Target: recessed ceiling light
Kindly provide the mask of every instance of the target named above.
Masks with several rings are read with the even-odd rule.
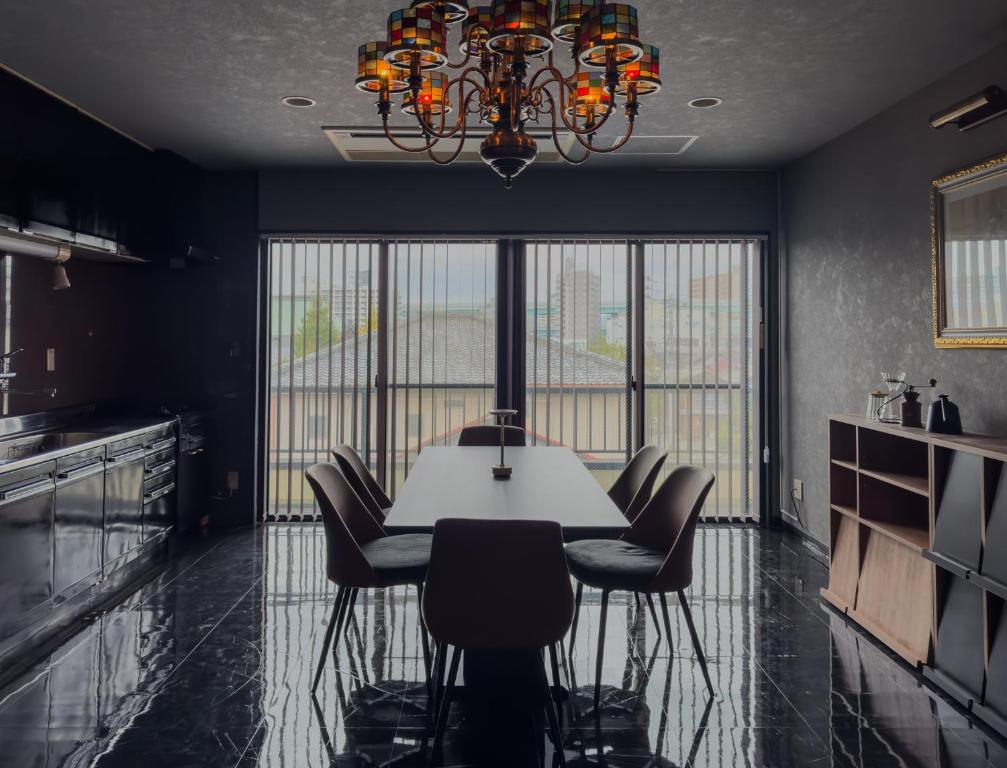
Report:
[[[703,97],[692,100],[688,103],[690,107],[698,109],[705,109],[717,107],[722,104],[722,99],[715,97]]]
[[[282,99],[283,104],[289,107],[296,108],[307,108],[314,107],[317,102],[313,99],[302,96],[287,96]]]

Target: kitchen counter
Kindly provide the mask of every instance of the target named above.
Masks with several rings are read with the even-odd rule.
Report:
[[[66,427],[9,435],[0,440],[0,474],[11,472],[30,467],[38,463],[63,458],[74,454],[143,435],[153,431],[168,430],[174,423],[173,419],[92,420],[80,422]],[[18,456],[15,449],[15,458],[8,458],[9,450],[35,438],[51,437],[53,445],[23,456]]]

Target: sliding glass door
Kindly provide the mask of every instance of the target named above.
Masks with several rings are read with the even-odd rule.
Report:
[[[567,446],[577,453],[604,488],[609,486],[638,447],[651,442],[669,451],[668,467],[689,462],[711,468],[719,479],[704,514],[712,518],[745,520],[756,517],[759,290],[760,239],[528,240],[514,248],[523,285],[506,286],[518,309],[524,294],[524,332],[516,335],[501,327],[511,315],[496,311],[499,279],[497,240],[272,239],[268,242],[268,369],[265,515],[267,520],[313,520],[318,515],[303,473],[312,463],[328,460],[330,448],[346,442],[359,452],[393,497],[424,447],[455,444],[463,427],[487,422],[487,412],[497,404],[498,352],[524,359],[524,390],[516,395],[531,445]],[[501,393],[521,389],[520,377]]]
[[[576,452],[603,486],[609,486],[632,454],[632,393],[631,250],[627,241],[559,241],[529,241],[525,247],[526,301],[526,425],[531,445],[567,446]]]
[[[707,467],[717,475],[717,482],[704,509],[705,517],[742,520],[756,517],[756,487],[757,403],[755,391],[760,304],[757,278],[761,243],[756,240],[670,240],[643,243],[642,286],[643,381],[644,389],[642,442],[659,445],[670,453],[664,470],[682,463]]]
[[[463,426],[485,423],[488,410],[494,407],[496,352],[496,243],[489,241],[420,241],[391,243],[389,247],[389,311],[390,315],[388,373],[388,445],[387,488],[393,497],[424,447],[432,445],[454,445]]]
[[[346,240],[271,240],[268,247],[269,268],[269,390],[268,394],[265,507],[267,519],[280,520],[314,519],[316,515],[314,500],[303,471],[316,462],[328,460],[330,447],[346,442],[368,457],[376,450],[375,415],[377,400],[374,384],[378,349],[378,305],[377,282],[380,247],[378,242]]]

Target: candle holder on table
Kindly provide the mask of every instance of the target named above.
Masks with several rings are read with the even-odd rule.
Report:
[[[506,480],[512,476],[512,468],[505,463],[505,453],[506,431],[507,422],[511,417],[516,416],[518,412],[512,409],[494,409],[489,412],[496,419],[500,429],[500,464],[492,466],[493,477],[496,479]]]

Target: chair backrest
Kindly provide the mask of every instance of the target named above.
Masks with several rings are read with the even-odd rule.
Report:
[[[305,474],[321,511],[325,534],[327,558],[327,574],[329,579],[340,586],[349,587],[367,587],[377,583],[376,575],[361,550],[362,546],[385,535],[355,492],[352,486],[338,466],[331,463],[319,463],[306,470]]]
[[[571,625],[574,606],[572,588],[563,545],[562,529],[556,521],[442,519],[436,523],[428,572],[423,595],[423,614],[429,631],[435,639],[463,649],[504,651],[537,649],[562,640]]]
[[[654,485],[667,456],[666,452],[653,445],[646,445],[635,454],[610,489],[609,496],[626,517],[631,524],[650,499],[653,491]]]
[[[694,539],[698,520],[707,497],[715,482],[714,474],[702,468],[682,464],[672,469],[665,480],[622,538],[627,542],[667,553],[665,560],[651,586],[654,591],[666,592],[684,589],[691,584]]]
[[[467,447],[489,447],[500,446],[500,427],[490,425],[464,427],[459,436],[458,446]],[[511,426],[505,426],[505,447],[521,447],[526,446],[526,439],[525,430],[519,427]]]
[[[350,446],[341,445],[332,450],[332,455],[354,490],[377,522],[382,525],[387,515],[386,511],[391,505],[364,463],[359,456]],[[382,498],[375,496],[375,488]]]

